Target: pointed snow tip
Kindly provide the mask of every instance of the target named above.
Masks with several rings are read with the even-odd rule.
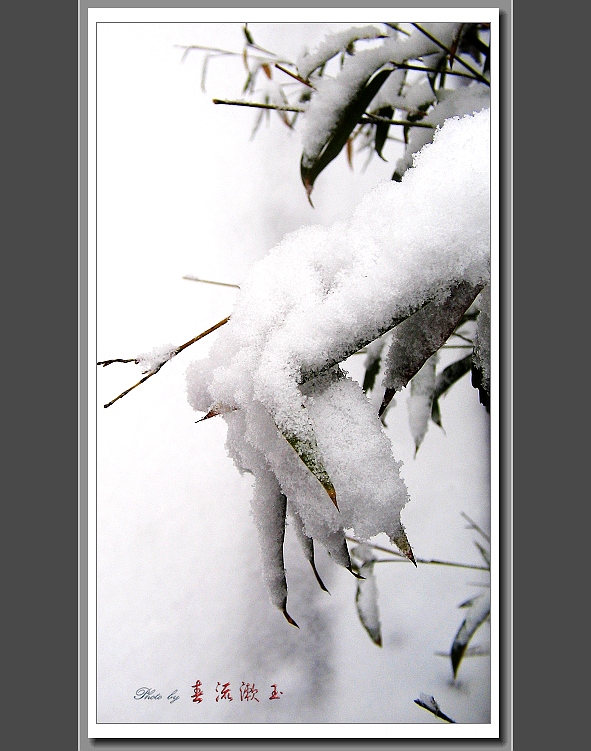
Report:
[[[350,571],[356,578],[361,580],[365,580],[366,577],[365,577],[358,573],[353,569],[351,565],[350,565],[346,567],[348,571]]]
[[[397,535],[392,537],[391,539],[396,545],[405,557],[406,557],[418,568],[413,552],[405,532],[403,530]]]
[[[327,589],[322,580],[316,568],[315,564],[313,560],[311,560],[310,563],[317,581],[321,589],[329,594],[330,594],[329,590]]]
[[[294,621],[288,613],[285,607],[284,609],[283,607],[282,612],[287,621],[292,625],[299,629],[299,628],[298,624]]]
[[[340,514],[340,510],[337,501],[336,496],[336,492],[332,484],[324,484],[325,489],[331,500],[335,506],[337,510]]]

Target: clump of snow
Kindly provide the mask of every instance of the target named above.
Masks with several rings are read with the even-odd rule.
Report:
[[[290,234],[252,269],[242,284],[231,319],[218,334],[207,359],[194,363],[187,372],[187,396],[194,409],[207,412],[215,405],[228,425],[226,448],[240,470],[254,474],[256,487],[270,488],[270,474],[276,483],[275,498],[284,497],[300,518],[304,534],[325,546],[337,563],[350,567],[344,532],[350,529],[362,540],[383,532],[395,543],[405,533],[399,515],[410,498],[378,415],[359,385],[338,368],[338,364],[428,302],[445,300],[457,283],[486,284],[490,279],[489,216],[489,160],[490,112],[486,109],[474,115],[449,119],[419,154],[401,182],[385,181],[368,194],[349,218],[330,227],[309,226]],[[284,602],[282,565],[276,548],[268,557],[268,580],[274,603]],[[276,546],[281,514],[272,523],[265,521],[264,504],[256,506],[255,517],[265,545]],[[338,508],[332,502],[322,478],[327,475],[335,489]]]
[[[135,359],[136,363],[140,365],[144,373],[154,371],[158,369],[173,356],[177,348],[177,346],[173,344],[165,344],[154,348],[149,352],[138,355]]]
[[[438,95],[438,101],[428,113],[424,120],[435,126],[442,126],[445,121],[454,116],[461,116],[467,114],[472,114],[490,106],[490,88],[482,84],[476,84],[472,86],[463,87],[453,90],[439,90]],[[419,151],[432,140],[433,132],[426,128],[411,128],[404,156],[396,163],[396,172],[401,175],[412,165],[414,156]],[[412,100],[408,99],[407,106]],[[397,102],[399,107],[401,102]]]

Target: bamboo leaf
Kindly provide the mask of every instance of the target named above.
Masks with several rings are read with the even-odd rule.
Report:
[[[490,615],[490,593],[486,593],[470,602],[469,606],[470,611],[462,623],[453,641],[450,654],[454,679],[456,678],[459,667],[468,645],[474,634],[481,625],[489,619]]]
[[[360,88],[353,95],[342,111],[336,113],[336,119],[333,125],[329,130],[327,137],[316,158],[311,159],[303,152],[300,165],[301,177],[309,199],[316,179],[331,161],[336,158],[346,144],[353,131],[367,108],[392,71],[388,70],[380,70],[371,80],[363,82]]]
[[[374,570],[374,561],[367,561],[361,566],[360,573],[365,579],[357,582],[356,596],[355,599],[357,611],[360,621],[366,631],[374,643],[381,647],[382,643],[381,625],[378,604],[378,600],[377,585]]]
[[[335,488],[325,468],[315,439],[312,432],[311,437],[299,435],[292,431],[284,430],[277,426],[280,432],[296,452],[304,464],[319,481],[335,506],[339,511],[338,507]]]
[[[401,527],[394,536],[392,534],[391,540],[408,559],[417,567],[417,564],[410,544],[407,537],[405,530]]]
[[[271,602],[279,609],[290,624],[298,627],[287,611],[287,586],[284,563],[284,542],[287,501],[275,476],[271,471],[256,473],[252,506],[253,516],[257,527],[263,565],[263,575],[268,591]]]
[[[387,140],[390,124],[379,122],[376,124],[375,143],[375,150],[379,157],[385,161],[388,161],[383,157],[382,150]],[[393,119],[394,109],[390,106],[386,106],[377,110],[376,114],[387,119]]]
[[[329,592],[322,580],[316,568],[314,553],[314,542],[312,538],[305,534],[303,523],[300,514],[291,506],[289,512],[293,522],[297,538],[304,553],[311,566],[316,579],[320,587],[324,591]]]
[[[431,414],[436,375],[435,376],[437,357],[437,353],[429,358],[410,382],[410,393],[408,402],[409,416],[409,422],[413,439],[415,443],[415,456],[427,432],[429,420]]]
[[[381,33],[377,27],[371,26],[366,26],[348,31],[345,37],[338,33],[333,34],[325,40],[321,47],[315,53],[306,53],[303,57],[301,64],[306,73],[306,80],[315,71],[323,68],[334,57],[347,51],[352,54],[353,50],[352,45],[359,40],[379,39],[383,38],[387,35]]]
[[[423,366],[428,359],[440,349],[461,322],[466,311],[482,289],[483,285],[473,285],[467,282],[460,282],[451,289],[449,295],[442,301],[434,301],[430,302],[398,325],[394,330],[385,370],[384,384],[387,389],[394,389],[395,393],[405,387]]]
[[[450,364],[440,373],[437,376],[433,398],[431,417],[434,422],[440,427],[442,426],[438,400],[447,390],[471,369],[472,355],[470,354],[465,357]]]

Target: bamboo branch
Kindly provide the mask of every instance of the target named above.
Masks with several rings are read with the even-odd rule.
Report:
[[[212,102],[217,105],[218,104],[251,107],[263,109],[302,113],[306,111],[302,108],[300,108],[289,106],[248,102],[237,100],[227,100],[213,99]]]
[[[489,567],[445,561],[434,559],[425,559],[415,558],[417,564],[420,563],[424,564],[448,566],[476,570],[490,571]],[[406,556],[399,552],[392,549],[368,542],[364,543],[376,550],[390,554],[396,557],[395,559],[384,559],[375,561],[375,563],[402,562],[408,560]],[[347,535],[344,539],[357,544],[363,544],[361,540],[355,538]]]
[[[213,104],[219,104],[250,107],[271,110],[290,112],[303,113],[306,111],[304,108],[281,105],[251,102],[247,102],[239,100],[228,100],[212,99]],[[433,129],[437,126],[427,123],[406,121],[404,120],[393,120],[376,115],[365,114],[360,119],[359,123],[384,123],[412,127],[420,127]]]
[[[443,72],[435,68],[414,65],[406,63],[399,63],[395,61],[390,61],[392,65],[393,65],[400,69],[410,70],[428,73],[434,73],[439,74]],[[444,72],[448,75],[451,75],[468,78],[472,80],[480,80],[480,78],[475,78],[475,76],[457,71],[452,71],[448,70]]]
[[[181,345],[174,350],[169,357],[148,373],[148,374],[135,384],[104,405],[104,408],[107,408],[142,384],[158,372],[163,366],[167,362],[185,349],[214,331],[229,321],[230,317],[228,316],[216,324],[187,342]],[[119,359],[107,361],[102,361],[96,364],[104,366],[113,362],[137,362],[137,359],[133,358],[134,359],[122,360]]]
[[[202,279],[191,275],[186,275],[182,277],[185,280],[187,280],[199,282],[216,285],[236,288],[240,288],[238,284],[227,283],[216,281]]]
[[[275,63],[275,67],[289,76],[293,78],[300,83],[314,90],[316,90],[314,86],[308,81],[307,81],[300,76],[290,71],[277,63]]]

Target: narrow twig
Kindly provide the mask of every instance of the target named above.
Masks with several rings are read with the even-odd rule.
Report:
[[[449,55],[452,56],[452,50],[450,49],[439,40],[418,24],[416,23],[412,23],[413,26],[441,48]],[[490,86],[490,82],[478,71],[461,58],[456,55],[455,61],[462,65],[480,81]]]
[[[214,331],[229,321],[230,317],[228,316],[213,326],[175,349],[169,357],[161,363],[135,384],[104,405],[104,408],[109,407],[117,401],[145,382],[159,371],[163,366],[167,362],[185,349]],[[133,359],[125,362],[134,362],[137,360]],[[102,361],[108,364],[110,361]]]
[[[433,124],[416,121],[395,120],[372,114],[364,114],[360,119],[359,123],[384,123],[392,125],[397,125],[409,127],[418,127],[434,129],[437,127]]]
[[[104,367],[117,362],[124,363],[137,363],[137,360],[135,358],[127,359],[115,358],[109,360],[96,362],[98,363],[96,364]]]
[[[316,88],[308,81],[307,81],[300,76],[290,71],[277,63],[275,63],[275,67],[286,74],[302,84],[316,91]]]
[[[390,63],[400,69],[410,70],[428,73],[434,73],[438,74],[442,72],[435,68],[420,66],[404,63],[400,63],[393,61]],[[445,74],[468,78],[475,81],[474,75],[469,74],[457,71],[451,71],[447,70]]]
[[[438,705],[432,697],[430,697],[431,701],[433,702],[433,706],[420,699],[415,699],[414,702],[421,707],[425,709],[437,717],[449,723],[456,724],[455,721],[443,713],[440,709]]]
[[[200,282],[210,284],[229,287],[240,288],[238,284],[227,283],[216,281],[202,279],[194,276],[188,275],[181,277],[185,280]]]
[[[447,566],[463,568],[475,570],[480,570],[489,571],[489,568],[482,566],[466,564],[444,561],[436,559],[424,559],[416,558],[416,563]],[[407,557],[397,551],[373,543],[367,542],[365,544],[377,550],[396,556],[396,559],[383,559],[375,562],[377,563],[396,562],[403,562],[407,560]],[[346,536],[346,540],[359,544],[363,544],[361,540],[355,538],[350,536]]]
[[[263,109],[267,109],[280,111],[295,112],[302,113],[306,111],[302,108],[271,104],[247,102],[236,100],[227,100],[213,99],[212,102],[217,105],[218,104],[251,107]]]
[[[272,110],[290,112],[303,113],[306,111],[304,108],[289,106],[261,103],[251,102],[247,102],[239,100],[228,100],[212,99],[213,104],[219,104],[249,107]],[[427,123],[401,120],[394,120],[375,115],[365,114],[359,120],[360,123],[388,123],[386,124],[414,127],[419,127],[435,129],[435,125]]]

